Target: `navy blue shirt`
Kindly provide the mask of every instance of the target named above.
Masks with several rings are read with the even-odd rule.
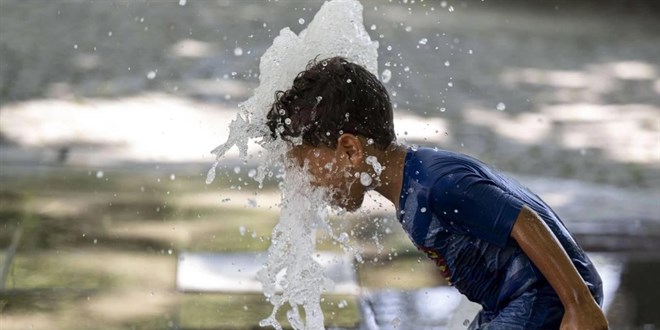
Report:
[[[537,213],[558,239],[593,295],[601,290],[601,280],[590,260],[573,238],[557,215],[537,196],[516,181],[497,172],[481,162],[468,156],[443,150],[420,148],[409,150],[405,160],[402,191],[400,201],[400,210],[397,215],[404,229],[417,248],[426,253],[438,266],[448,281],[470,300],[479,303],[487,310],[497,311],[524,292],[535,286],[549,286],[547,281],[510,236],[513,225],[522,207],[526,205]]]

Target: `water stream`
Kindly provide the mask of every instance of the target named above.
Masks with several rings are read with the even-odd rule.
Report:
[[[248,142],[255,139],[266,152],[266,163],[259,166],[253,178],[261,185],[266,176],[271,176],[280,169],[284,169],[280,186],[282,198],[279,222],[273,230],[267,261],[258,276],[263,285],[264,294],[273,306],[272,313],[260,322],[260,326],[270,326],[276,329],[282,328],[276,317],[279,310],[288,304],[287,319],[294,329],[324,329],[324,318],[320,305],[321,293],[332,287],[333,283],[324,276],[322,268],[312,257],[315,251],[315,231],[319,229],[326,231],[349,252],[356,251],[347,244],[347,234],[335,235],[326,221],[328,209],[325,190],[311,188],[305,171],[289,163],[285,156],[291,145],[283,141],[271,138],[266,124],[266,117],[276,91],[288,89],[299,72],[303,71],[311,59],[342,56],[355,63],[362,65],[377,76],[377,56],[378,42],[371,40],[363,24],[362,6],[357,0],[334,0],[325,3],[304,30],[296,35],[289,27],[282,29],[260,60],[259,84],[251,98],[239,105],[240,112],[231,124],[228,140],[213,151],[218,159],[207,175],[207,183],[212,182],[215,176],[215,168],[227,151],[236,145],[242,158],[248,158]],[[278,285],[282,288],[282,292],[275,291]],[[303,318],[300,308],[304,310]]]

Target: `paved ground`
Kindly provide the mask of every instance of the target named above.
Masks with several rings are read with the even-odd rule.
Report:
[[[660,38],[655,28],[660,22],[657,6],[642,1],[622,3],[614,1],[592,5],[586,2],[555,7],[540,3],[534,7],[513,1],[498,4],[437,2],[391,3],[365,1],[365,20],[372,37],[381,41],[379,67],[393,71],[388,86],[400,116],[414,119],[406,124],[397,123],[402,141],[435,145],[472,154],[508,172],[566,178],[631,187],[660,187]],[[287,25],[300,32],[299,17],[309,22],[322,1],[282,1],[268,5],[255,1],[189,1],[183,6],[170,2],[44,2],[2,1],[0,25],[0,135],[5,159],[8,143],[34,150],[59,153],[62,147],[74,154],[90,153],[88,158],[163,162],[206,161],[205,152],[221,142],[237,102],[246,99],[258,80],[258,59],[281,28]],[[36,160],[49,157],[37,153]]]

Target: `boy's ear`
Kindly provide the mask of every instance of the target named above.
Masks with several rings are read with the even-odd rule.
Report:
[[[342,135],[338,138],[337,150],[340,155],[346,155],[348,160],[352,165],[356,167],[362,162],[363,154],[363,147],[361,142],[356,135],[346,133]]]

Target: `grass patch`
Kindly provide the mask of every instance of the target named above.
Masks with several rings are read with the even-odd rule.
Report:
[[[188,294],[181,297],[180,317],[181,327],[185,329],[248,329],[259,328],[259,321],[269,316],[272,311],[272,306],[261,294],[238,294],[234,295],[222,294]],[[360,318],[356,299],[352,296],[338,295],[323,295],[321,305],[324,315],[325,327],[348,327],[352,328],[358,325]],[[284,327],[290,329],[290,325],[286,320],[286,308],[282,308],[278,313],[278,319]],[[304,314],[302,307],[300,312]]]
[[[14,258],[6,285],[6,289],[32,289],[55,288],[92,289],[105,289],[113,287],[117,284],[117,279],[112,277],[110,274],[100,271],[94,271],[84,267],[77,267],[71,263],[71,258],[68,254],[48,253],[19,253]]]
[[[24,234],[7,283],[8,291],[0,297],[0,308],[9,315],[19,314],[46,314],[71,329],[79,329],[81,324],[94,325],[93,315],[82,315],[78,308],[119,291],[138,292],[146,286],[155,290],[173,290],[177,251],[243,252],[268,250],[272,230],[278,219],[277,209],[241,207],[238,203],[221,203],[223,197],[237,192],[227,190],[228,185],[236,184],[235,178],[225,177],[208,186],[197,176],[178,174],[172,181],[169,172],[125,173],[108,170],[98,179],[95,172],[76,171],[11,178],[0,176],[0,243],[6,247],[17,224],[23,225]],[[330,217],[329,221],[335,235],[345,232],[350,236],[350,245],[363,251],[364,263],[355,265],[361,285],[371,289],[409,289],[436,285],[443,282],[434,266],[415,250],[395,219],[374,215],[357,214],[346,217]],[[101,325],[102,329],[150,329],[171,328],[177,324],[183,328],[243,329],[258,328],[258,322],[269,315],[272,307],[261,295],[184,294],[180,298],[180,305],[175,312],[167,307],[152,311],[147,315],[116,320],[111,324]],[[325,296],[322,304],[327,327],[355,327],[359,322],[358,308],[353,297]],[[320,230],[317,235],[317,250],[341,252],[343,247]],[[338,303],[344,299],[349,305],[339,309]],[[278,316],[287,327],[283,310]]]
[[[199,232],[194,235],[190,242],[185,248],[192,251],[214,251],[229,252],[252,251],[266,251],[270,245],[270,238],[273,228],[277,221],[277,216],[272,212],[266,212],[258,209],[228,208],[218,210],[215,214],[206,216],[212,219],[213,225],[213,229],[209,231]]]
[[[21,314],[26,314],[38,312],[44,312],[51,313],[63,310],[70,310],[79,302],[84,301],[93,296],[99,291],[95,290],[60,289],[32,289],[28,290],[8,290],[0,293],[0,312],[4,313]]]
[[[216,179],[209,186],[205,183],[207,167],[192,166],[184,171],[178,169],[154,168],[146,168],[131,170],[125,170],[113,168],[84,169],[76,168],[51,168],[47,171],[36,171],[25,172],[25,170],[13,171],[9,168],[0,175],[0,185],[6,191],[19,191],[25,193],[38,195],[45,191],[78,192],[144,192],[148,193],[161,192],[182,193],[197,193],[207,191],[211,192],[228,188],[232,186],[240,186],[244,189],[257,189],[258,183],[247,176],[247,169],[237,174],[232,170],[218,168]],[[275,179],[266,178],[263,185],[263,189],[268,190],[277,189],[277,183]]]

